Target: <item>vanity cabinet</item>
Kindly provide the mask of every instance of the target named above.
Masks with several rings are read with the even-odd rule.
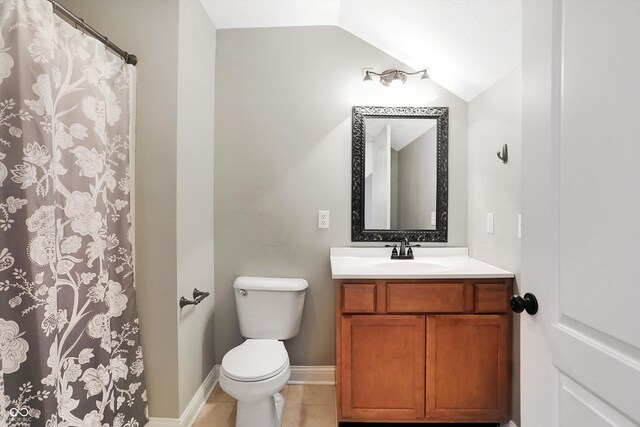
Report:
[[[336,280],[336,340],[337,356],[336,391],[339,421],[389,422],[506,422],[509,418],[511,371],[511,317],[508,303],[513,279],[422,280]]]

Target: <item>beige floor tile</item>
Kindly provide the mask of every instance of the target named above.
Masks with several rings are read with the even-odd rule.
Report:
[[[335,405],[335,395],[334,391],[335,387],[331,385],[289,385],[287,393],[287,404],[330,404]]]
[[[236,423],[236,417],[237,409],[237,405],[235,406],[227,425],[227,427],[235,427]]]
[[[314,385],[285,385],[280,392],[285,399],[286,404],[283,422],[283,427],[336,427],[335,390],[334,386]],[[193,427],[235,427],[237,406],[235,400],[221,389],[217,384],[215,388]]]
[[[208,400],[208,402],[235,402],[236,400],[225,392],[220,386],[221,385],[217,384],[216,385],[211,395]]]
[[[236,405],[236,402],[207,402],[200,413],[193,427],[226,427]]]
[[[337,425],[336,420],[336,414],[335,405],[331,404],[312,404],[304,405],[291,404],[286,406],[282,427],[334,427]]]

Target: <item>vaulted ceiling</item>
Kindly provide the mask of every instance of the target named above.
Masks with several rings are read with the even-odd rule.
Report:
[[[201,0],[217,29],[264,27],[326,25],[336,25],[362,39],[416,70],[428,67],[433,81],[465,100],[469,101],[519,65],[521,60],[521,21],[522,0]]]

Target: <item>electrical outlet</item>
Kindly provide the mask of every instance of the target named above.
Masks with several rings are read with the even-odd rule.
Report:
[[[494,233],[494,214],[492,213],[487,213],[487,233],[492,234]]]
[[[319,210],[318,213],[318,228],[321,229],[328,229],[329,227],[329,211],[327,210]]]
[[[430,220],[431,226],[435,226],[436,224],[436,212],[431,212],[431,218]]]

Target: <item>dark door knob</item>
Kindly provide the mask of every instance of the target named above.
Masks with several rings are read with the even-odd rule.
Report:
[[[523,298],[518,295],[512,296],[510,300],[510,304],[513,311],[517,313],[521,313],[526,310],[527,314],[533,315],[537,313],[538,309],[538,303],[536,297],[530,293],[526,293]]]

